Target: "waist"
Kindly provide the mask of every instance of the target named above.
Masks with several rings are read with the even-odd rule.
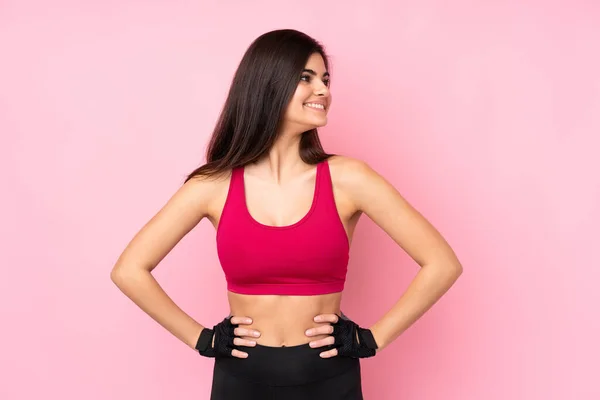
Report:
[[[243,349],[248,353],[248,358],[243,359],[232,357],[217,357],[215,363],[216,368],[239,379],[271,386],[295,386],[309,384],[313,382],[322,381],[338,376],[344,375],[347,383],[357,384],[360,380],[360,359],[344,357],[320,358],[319,353],[330,348],[329,346],[319,349],[311,348],[307,345],[303,345],[288,347],[270,347],[258,345],[256,347]],[[336,382],[329,382],[328,385],[334,385]]]
[[[326,337],[327,335],[309,337],[305,335],[305,330],[324,325],[314,322],[314,317],[321,314],[340,314],[341,292],[322,295],[308,296],[251,295],[246,295],[228,292],[231,316],[250,317],[253,321],[251,325],[245,325],[241,327],[259,330],[262,335],[258,338],[247,338],[254,340],[260,345],[273,347],[292,346],[304,345],[312,341]]]

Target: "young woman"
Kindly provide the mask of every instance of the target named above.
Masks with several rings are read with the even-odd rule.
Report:
[[[345,399],[363,399],[359,358],[375,356],[411,325],[446,292],[462,272],[462,266],[443,237],[387,181],[362,161],[324,152],[316,129],[325,125],[332,100],[327,56],[321,44],[305,34],[294,30],[276,30],[258,37],[247,50],[232,81],[231,88],[207,150],[207,163],[192,172],[171,199],[131,240],[114,267],[110,278],[137,305],[171,333],[204,356],[215,358],[211,400],[259,399]],[[361,214],[365,213],[422,267],[402,297],[377,323],[367,329],[342,315],[340,308],[353,232]],[[218,255],[227,280],[230,316],[210,328],[200,325],[173,303],[150,273],[173,247],[205,217],[216,229]]]

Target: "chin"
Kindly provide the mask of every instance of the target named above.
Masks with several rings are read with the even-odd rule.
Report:
[[[307,127],[302,131],[305,132],[315,129],[320,128],[321,128],[327,125],[325,124],[321,124],[319,125],[307,125]]]
[[[303,122],[298,121],[295,123],[302,127],[299,129],[303,132],[304,132],[317,128],[323,127],[327,125],[328,121],[327,122],[327,118],[324,118],[320,120],[302,121]]]
[[[327,125],[327,118],[325,118],[320,121],[314,121],[312,124],[306,124],[312,127],[310,129],[322,127],[326,125]]]

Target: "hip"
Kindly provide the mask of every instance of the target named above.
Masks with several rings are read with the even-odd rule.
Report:
[[[309,399],[339,399],[358,400],[362,399],[361,369],[359,359],[344,357],[321,358],[318,354],[327,348],[312,348],[306,344],[286,347],[272,347],[260,345],[243,350],[248,352],[248,358],[220,357],[215,358],[212,394],[211,399],[235,399],[244,392],[244,399],[261,398]]]

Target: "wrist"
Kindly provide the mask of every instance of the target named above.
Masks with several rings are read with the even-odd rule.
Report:
[[[371,332],[376,343],[378,348],[377,348],[376,352],[379,352],[384,349],[387,345],[386,341],[384,339],[380,330],[376,324],[369,329]]]
[[[204,327],[200,327],[200,329],[195,329],[191,331],[186,341],[186,343],[190,348],[195,350],[199,339],[202,333],[205,328]]]

